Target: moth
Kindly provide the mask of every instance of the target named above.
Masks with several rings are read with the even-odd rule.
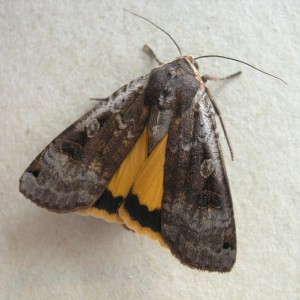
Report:
[[[215,112],[219,113],[204,82],[209,78],[201,76],[193,56],[181,55],[173,61],[159,65],[148,74],[132,81],[109,96],[104,104],[101,102],[65,130],[48,145],[27,168],[20,179],[20,191],[39,206],[58,213],[76,212],[103,218],[109,221],[122,223],[135,232],[146,235],[155,240],[165,247],[184,264],[192,268],[211,271],[226,272],[231,270],[236,259],[236,233],[232,201],[220,144],[216,129]]]

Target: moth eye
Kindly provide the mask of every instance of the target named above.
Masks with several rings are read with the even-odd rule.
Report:
[[[197,70],[199,70],[199,66],[197,62],[194,62],[194,65]]]
[[[82,145],[79,144],[71,141],[67,141],[62,143],[60,149],[62,153],[69,155],[72,159],[76,161],[80,161],[82,159],[83,153],[83,149]]]

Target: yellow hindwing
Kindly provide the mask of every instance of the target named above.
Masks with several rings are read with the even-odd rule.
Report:
[[[119,210],[119,215],[123,220],[126,226],[138,233],[145,235],[153,239],[158,241],[161,245],[167,247],[161,235],[160,228],[160,212],[162,204],[165,155],[167,140],[167,133],[159,144],[155,148],[150,155],[137,175],[130,194],[122,205]]]

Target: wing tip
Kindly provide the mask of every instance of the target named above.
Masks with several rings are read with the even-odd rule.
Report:
[[[19,190],[23,195],[34,203],[38,206],[57,213],[65,213],[77,211],[91,205],[86,203],[86,201],[81,203],[78,201],[61,201],[57,194],[52,193],[51,190],[40,187],[37,182],[37,176],[31,172],[25,171],[22,175],[19,180]]]
[[[187,256],[186,253],[182,254],[177,251],[170,245],[165,238],[165,241],[169,248],[172,254],[184,265],[197,270],[212,272],[227,273],[231,271],[235,263],[236,259],[236,251],[235,249],[224,255],[219,255],[217,258],[212,255],[212,251],[206,251],[207,253],[202,252],[194,259]],[[207,248],[210,250],[212,249]]]

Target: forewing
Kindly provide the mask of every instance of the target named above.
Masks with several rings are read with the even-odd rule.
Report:
[[[162,208],[162,235],[174,255],[183,263],[193,268],[221,272],[230,271],[235,261],[236,253],[236,241],[234,217],[231,196],[218,138],[215,128],[215,121],[214,114],[210,100],[202,87],[198,91],[189,108],[181,115],[174,116],[171,122],[166,153],[164,184],[164,192]]]
[[[104,106],[100,104],[94,108],[69,127],[47,146],[26,170],[20,179],[20,191],[38,205],[54,211],[61,212],[73,211],[89,207],[99,198],[107,186],[110,180],[134,145],[141,134],[147,122],[149,114],[149,103],[145,102],[144,91],[148,81],[148,76],[146,75],[131,82],[110,96],[108,103]]]
[[[112,222],[123,223],[122,219],[119,215],[119,209],[122,204],[129,193],[138,173],[143,166],[147,158],[148,150],[148,127],[146,126],[142,134],[131,151],[123,161],[121,165],[110,181],[106,189],[101,196],[90,208],[78,211],[83,215],[90,215],[103,218],[107,221]]]

